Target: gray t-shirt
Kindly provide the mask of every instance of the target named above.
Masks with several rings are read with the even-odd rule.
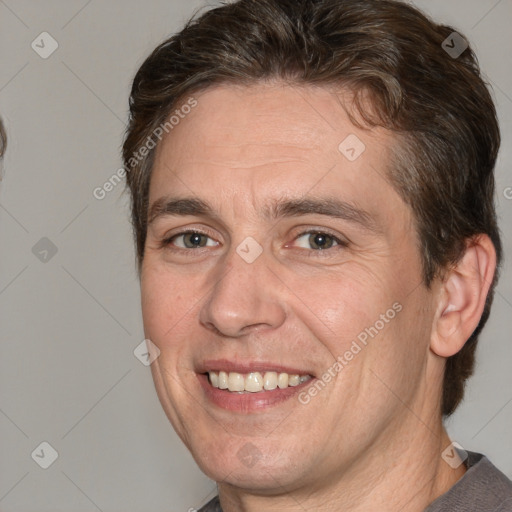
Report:
[[[448,491],[435,500],[424,512],[512,512],[512,482],[483,455],[475,452],[468,452],[468,457],[465,462],[467,470],[463,477]],[[197,512],[222,512],[218,497],[216,497]]]

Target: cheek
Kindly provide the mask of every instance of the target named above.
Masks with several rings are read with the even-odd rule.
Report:
[[[312,313],[336,339],[351,339],[365,328],[374,324],[382,314],[392,307],[393,302],[388,283],[384,282],[369,272],[354,271],[348,267],[342,272],[329,274],[318,279],[309,279],[295,282],[291,280],[290,289],[294,291],[302,305],[300,309],[307,315]]]
[[[423,378],[425,366],[427,362],[430,336],[430,328],[429,319],[426,315],[422,316],[418,310],[418,302],[425,293],[421,290],[408,296],[404,292],[394,304],[398,304],[401,310],[373,337],[369,336],[365,350],[366,354],[364,365],[368,377],[366,385],[368,396],[376,397],[380,393],[383,400],[392,403],[399,401],[408,403],[416,392]],[[375,323],[376,329],[380,326]]]
[[[146,272],[141,280],[141,303],[144,325],[155,327],[162,321],[162,314],[166,308],[166,302],[168,298],[165,292],[166,287],[165,282],[155,279],[154,276]]]
[[[185,315],[187,310],[190,306],[187,307],[187,301],[183,299],[183,295],[180,291],[179,280],[171,279],[169,275],[165,275],[161,273],[146,271],[141,275],[141,306],[145,333],[148,338],[158,345],[164,341],[171,338],[174,333],[175,327]]]
[[[411,294],[408,286],[409,276],[404,275],[399,280],[395,273],[382,271],[377,273],[357,266],[341,274],[314,282],[322,286],[303,285],[300,295],[307,307],[301,306],[300,310],[304,316],[302,320],[314,331],[333,357],[343,356],[357,374],[358,370],[364,373],[370,368],[384,375],[394,374],[399,379],[409,374],[409,370],[417,369],[425,355],[429,336],[429,325],[425,315],[418,319],[418,307],[425,299],[421,287]]]

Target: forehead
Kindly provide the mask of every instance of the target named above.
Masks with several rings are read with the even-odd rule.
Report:
[[[222,84],[193,95],[198,104],[163,138],[157,149],[150,189],[150,203],[164,193],[175,192],[207,196],[221,189],[225,199],[245,198],[254,201],[257,196],[291,190],[303,195],[309,190],[332,192],[337,189],[344,196],[368,196],[372,189],[387,186],[386,174],[390,159],[390,148],[395,142],[391,134],[383,129],[364,129],[353,125],[347,113],[351,98],[349,93],[320,87],[291,85],[277,82],[256,84],[248,86]],[[179,110],[190,97],[186,97],[174,107]],[[240,191],[250,189],[250,195],[240,196]]]
[[[264,145],[268,147],[270,153],[274,148],[285,154],[288,147],[294,155],[299,150],[336,150],[344,133],[355,128],[349,120],[344,105],[350,101],[350,95],[342,91],[334,92],[326,88],[286,84],[281,82],[246,85],[223,84],[211,87],[195,96],[197,105],[166,138],[172,145],[173,139],[192,138],[198,143],[194,153],[208,153],[214,145],[219,153],[223,147],[228,151],[237,146],[244,146],[245,152],[250,154],[250,143],[258,145],[258,154],[263,154]]]

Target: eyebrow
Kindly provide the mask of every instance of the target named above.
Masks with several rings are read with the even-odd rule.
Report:
[[[262,217],[270,221],[288,217],[297,217],[309,215],[321,215],[344,220],[358,224],[365,229],[376,233],[380,230],[374,217],[364,210],[339,199],[329,197],[325,198],[307,198],[274,200],[262,208]],[[208,217],[220,221],[220,217],[210,204],[198,198],[190,197],[181,198],[163,197],[155,201],[151,206],[148,213],[148,226],[160,217],[171,216],[199,216]]]

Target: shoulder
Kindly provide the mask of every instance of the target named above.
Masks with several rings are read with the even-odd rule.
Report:
[[[438,498],[424,512],[464,512],[468,510],[477,510],[481,512],[512,512],[512,481],[490,462],[488,458],[481,454],[469,451],[466,463],[468,469],[462,478],[446,493]]]

